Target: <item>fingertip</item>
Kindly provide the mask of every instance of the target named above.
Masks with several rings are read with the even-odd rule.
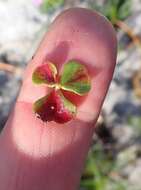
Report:
[[[37,86],[33,84],[31,79],[33,71],[37,66],[43,64],[44,60],[48,60],[60,67],[65,63],[71,59],[75,59],[87,65],[88,68],[92,74],[95,79],[99,72],[105,72],[100,75],[105,77],[106,70],[108,70],[105,80],[108,84],[112,77],[113,71],[115,66],[116,58],[116,47],[117,45],[115,32],[110,22],[103,16],[97,12],[82,8],[71,8],[61,13],[54,21],[51,25],[48,32],[45,36],[38,49],[35,56],[34,55],[34,60],[29,63],[26,72],[22,88],[18,100],[32,103],[33,102],[47,93],[48,89],[44,86]]]

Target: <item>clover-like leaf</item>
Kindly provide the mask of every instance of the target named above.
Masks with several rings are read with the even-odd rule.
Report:
[[[70,91],[82,96],[89,92],[89,91],[91,87],[90,80],[88,73],[88,72],[85,66],[81,64],[76,61],[69,61],[66,65],[65,63],[63,70],[60,82],[61,84],[61,88],[65,90]]]
[[[43,64],[37,67],[33,73],[32,77],[32,81],[36,84],[46,84],[51,87],[53,87],[56,82],[56,78],[57,72],[56,66],[52,63],[50,62],[46,64]]]
[[[34,111],[41,120],[45,122],[50,121],[54,121],[58,123],[64,123],[69,121],[75,117],[76,115],[77,110],[76,105],[73,104],[70,100],[70,94],[68,95],[66,99],[66,92],[82,96],[89,92],[90,88],[91,88],[90,79],[88,73],[88,72],[85,66],[76,61],[69,61],[68,63],[64,65],[64,68],[61,76],[58,75],[56,67],[53,63],[44,64],[36,68],[34,72],[33,71],[32,79],[35,84],[45,84],[49,87],[53,88],[51,92],[47,95],[43,97],[36,101],[33,105],[33,109]]]
[[[54,121],[58,123],[64,123],[69,121],[73,118],[75,117],[76,113],[76,106],[73,104],[63,96],[62,92],[58,90],[52,90],[50,94],[36,101],[33,106],[34,111],[42,121],[46,122],[47,121]]]

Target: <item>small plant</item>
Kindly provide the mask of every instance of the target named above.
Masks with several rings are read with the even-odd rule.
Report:
[[[119,173],[119,171],[117,167],[117,163],[115,158],[114,155],[111,155],[111,149],[109,153],[104,151],[103,146],[103,145],[97,142],[94,147],[92,147],[88,155],[86,166],[81,179],[80,187],[85,190],[124,190],[128,189],[128,187],[126,181],[126,180],[120,178]],[[118,176],[117,178],[115,177]]]
[[[50,121],[54,121],[58,123],[64,123],[69,121],[75,117],[77,112],[77,110],[76,105],[66,98],[63,91],[67,91],[75,94],[79,96],[82,96],[88,93],[91,87],[88,72],[85,66],[75,61],[69,61],[69,62],[65,64],[61,76],[58,73],[56,66],[52,63],[49,62],[41,65],[42,66],[37,67],[33,73],[32,78],[33,82],[36,84],[46,84],[47,86],[48,87],[53,89],[50,93],[36,101],[33,106],[34,111],[41,120],[45,122]]]
[[[91,8],[98,10],[100,12],[110,20],[113,25],[116,29],[121,29],[133,42],[136,46],[140,48],[141,46],[141,42],[140,38],[136,35],[133,29],[124,22],[126,18],[127,19],[132,13],[132,7],[131,9],[132,4],[132,1],[130,0],[106,0],[102,3],[104,4],[99,5],[99,4],[93,1],[90,1],[89,3],[89,7],[93,7]]]
[[[106,16],[112,23],[113,24],[117,24],[115,23],[119,20],[123,20],[127,18],[131,13],[131,0],[107,0],[103,3],[105,4],[99,5],[93,2],[89,4]]]
[[[65,0],[33,0],[33,1],[35,5],[40,6],[41,10],[45,13],[48,11],[50,11],[54,10],[54,9],[59,7],[59,6],[63,5],[64,1]]]

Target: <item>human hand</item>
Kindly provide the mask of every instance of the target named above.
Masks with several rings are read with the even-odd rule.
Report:
[[[100,110],[111,80],[116,61],[116,40],[115,33],[110,23],[102,16],[86,9],[74,8],[64,12],[54,21],[39,47],[34,57],[28,65],[24,75],[24,79],[22,87],[14,109],[12,112],[0,137],[0,190],[73,190],[78,187],[82,169],[88,150],[94,130],[94,126],[99,114]],[[42,63],[44,59],[50,60],[58,65],[59,67],[66,62],[73,59],[79,60],[83,63],[86,64],[92,76],[91,80],[92,84],[92,88],[88,95],[81,105],[79,106],[77,118],[65,124],[61,125],[54,122],[43,123],[41,120],[37,119],[32,110],[32,104],[39,98],[46,95],[47,91],[46,87],[33,85],[32,80],[32,74],[36,67]]]

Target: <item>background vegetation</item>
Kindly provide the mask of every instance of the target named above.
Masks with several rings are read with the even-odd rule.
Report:
[[[141,21],[141,2],[136,0],[136,7],[135,5],[135,1],[131,0],[102,0],[98,1],[90,0],[44,0],[40,1],[34,0],[32,3],[43,17],[47,17],[51,18],[59,12],[66,8],[70,7],[79,6],[97,10],[106,16],[112,23],[116,30],[119,44],[118,51],[118,66],[113,81],[112,87],[107,98],[106,103],[103,109],[96,128],[96,133],[93,138],[93,142],[87,159],[85,168],[82,177],[80,185],[80,189],[85,190],[141,190],[141,185],[140,181],[141,173],[141,140],[140,142],[141,134],[141,108],[140,110],[141,102],[141,70],[140,57],[141,41],[140,37],[141,33],[140,26],[138,26],[137,22]],[[9,75],[16,76],[16,80],[21,80],[20,77],[22,70],[22,66],[17,62],[8,60],[6,54],[0,53],[0,71],[2,76]],[[4,115],[1,119],[1,128],[2,128],[7,118],[8,114],[3,114],[0,109],[0,113]],[[114,103],[111,98],[112,97],[119,92],[121,93]],[[43,23],[39,33],[45,30],[45,26]],[[3,97],[4,91],[0,90],[0,96]],[[110,112],[108,112],[108,107],[112,107]],[[4,104],[5,108],[9,102]],[[2,88],[6,88],[4,85]],[[122,99],[119,101],[119,97]],[[2,97],[0,100],[3,101]],[[133,175],[131,175],[134,170]]]

